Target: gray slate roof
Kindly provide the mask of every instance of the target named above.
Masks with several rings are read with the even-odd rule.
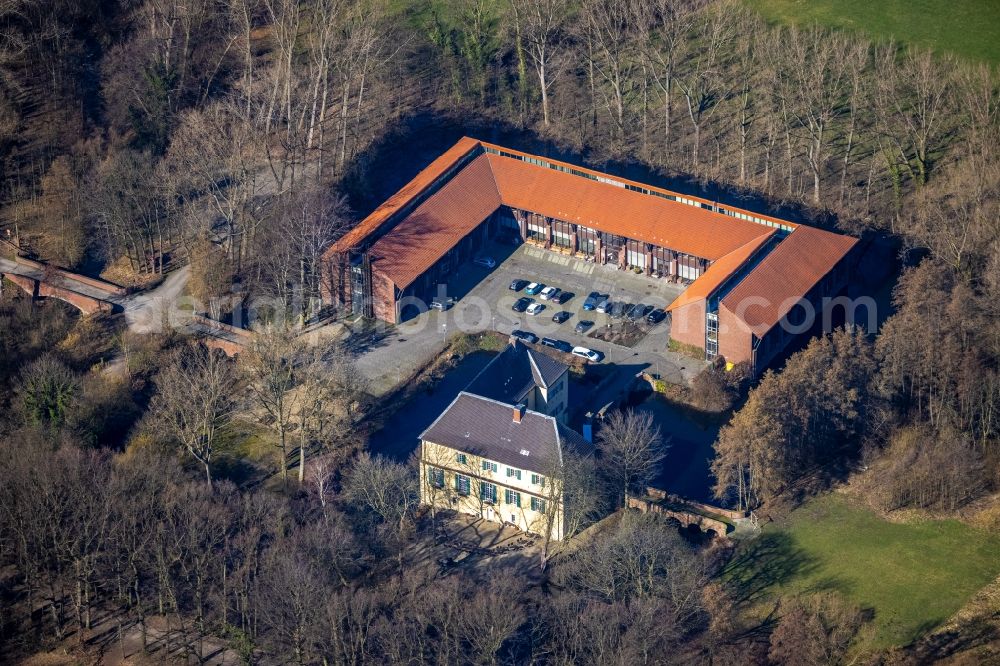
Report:
[[[569,448],[584,453],[592,451],[594,447],[577,433],[557,422],[555,418],[534,411],[526,411],[519,424],[513,421],[513,405],[469,393],[463,391],[422,435],[420,439],[446,446],[509,466],[544,474],[551,474],[561,462],[563,450]]]
[[[475,377],[465,390],[477,395],[508,403],[519,403],[536,385],[547,389],[567,370],[568,366],[545,354],[530,348],[516,340],[500,353]]]

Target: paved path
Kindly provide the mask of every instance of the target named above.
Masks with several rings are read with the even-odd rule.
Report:
[[[189,278],[191,269],[188,264],[167,275],[161,284],[151,290],[125,297],[119,301],[130,329],[138,333],[156,332],[163,323],[165,314],[175,321],[177,310],[178,301]]]

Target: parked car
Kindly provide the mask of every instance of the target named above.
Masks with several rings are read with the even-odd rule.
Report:
[[[512,310],[516,312],[525,312],[528,307],[534,303],[534,299],[526,297],[521,297],[512,305]]]
[[[483,267],[490,269],[496,268],[496,261],[491,257],[487,256],[477,255],[473,260],[474,263]]]
[[[613,308],[614,304],[608,296],[603,296],[598,299],[597,303],[594,308],[598,312],[604,314],[609,314],[612,308]]]
[[[538,295],[541,291],[545,289],[546,285],[541,283],[532,282],[526,286],[525,293],[528,295],[533,296]]]
[[[511,337],[530,344],[536,344],[539,340],[538,336],[528,331],[518,330],[517,329],[511,332]]]
[[[648,313],[646,318],[648,323],[654,325],[658,324],[666,319],[667,315],[664,309],[657,308]]]
[[[543,311],[546,307],[543,303],[532,302],[527,308],[525,312],[529,315],[537,315]]]
[[[596,363],[600,362],[605,357],[601,352],[580,346],[572,348],[571,353],[576,356],[587,359],[588,361]]]
[[[631,305],[625,302],[616,302],[612,304],[608,313],[611,318],[616,319],[622,318],[627,312],[631,310]]]
[[[552,318],[552,321],[558,324],[561,324],[568,320],[572,315],[572,313],[565,311],[561,311],[554,314]]]
[[[653,307],[641,303],[633,306],[627,313],[627,318],[631,321],[637,321],[645,317],[652,308]]]
[[[607,295],[601,293],[593,290],[586,298],[582,307],[586,311],[593,311],[600,302],[607,299]]]
[[[528,280],[519,279],[515,279],[510,283],[509,289],[516,292],[519,292],[527,286],[528,286],[529,282]]]
[[[586,333],[594,324],[594,322],[590,320],[580,320],[576,325],[574,329],[577,333]]]
[[[454,305],[455,301],[454,297],[435,297],[430,304],[430,308],[442,311],[445,311],[449,309]]]
[[[573,298],[575,294],[571,292],[562,291],[555,299],[556,303],[560,305],[564,304]]]
[[[545,337],[541,339],[541,344],[546,346],[551,347],[563,352],[568,353],[572,352],[573,347],[567,342],[560,340]]]
[[[543,300],[550,300],[555,298],[559,295],[561,291],[559,288],[552,286],[548,286],[540,292],[539,296]]]

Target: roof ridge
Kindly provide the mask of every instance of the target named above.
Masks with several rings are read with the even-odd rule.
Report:
[[[512,409],[516,407],[516,405],[465,391],[461,391],[459,396],[464,395],[474,399],[492,403]],[[525,414],[535,415],[547,420],[555,421],[554,417],[548,415],[538,411],[525,409]],[[455,401],[453,401],[449,408],[453,405]]]
[[[777,229],[770,229],[727,253],[715,261],[686,289],[680,294],[665,309],[671,311],[697,301],[708,298],[734,274],[750,261],[756,252],[766,243],[777,235]],[[724,270],[728,264],[727,259],[740,257],[745,254],[739,262],[730,268],[716,280],[713,270],[719,271]],[[714,278],[706,281],[706,277]]]
[[[534,350],[526,348],[526,354],[531,365],[536,382],[543,388],[548,389],[549,387],[545,379],[543,374],[539,368],[535,359],[535,354]]]
[[[423,440],[425,435],[446,415],[460,398],[464,395],[475,395],[467,393],[464,391],[460,391],[444,410],[440,413],[430,425],[421,432],[419,439]]]

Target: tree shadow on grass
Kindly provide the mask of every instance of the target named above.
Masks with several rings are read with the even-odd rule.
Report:
[[[958,625],[937,633],[930,633],[945,620],[941,618],[925,621],[913,633],[919,637],[908,649],[915,659],[916,663],[934,663],[1000,641],[1000,634],[993,618],[986,617],[976,617],[959,623]],[[974,658],[968,663],[974,663],[975,655],[969,655]]]
[[[727,565],[722,574],[733,593],[734,601],[739,605],[754,603],[764,597],[776,587],[785,584],[795,578],[808,575],[816,569],[817,563],[815,559],[796,546],[793,541],[787,534],[778,532],[764,534],[750,543]]]

